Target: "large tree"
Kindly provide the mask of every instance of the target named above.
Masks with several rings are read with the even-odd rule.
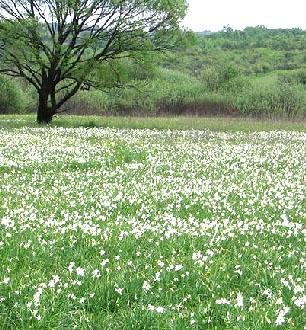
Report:
[[[25,79],[34,86],[38,94],[37,122],[42,123],[50,123],[54,114],[73,96],[82,88],[91,84],[97,65],[110,63],[114,60],[123,57],[133,57],[142,52],[157,50],[156,40],[160,35],[177,28],[186,11],[186,0],[0,0],[0,72]]]

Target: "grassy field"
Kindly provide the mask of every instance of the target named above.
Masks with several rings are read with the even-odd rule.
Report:
[[[281,130],[306,132],[306,120],[275,120],[269,119],[263,120],[248,118],[222,117],[196,117],[192,116],[186,117],[182,116],[172,117],[128,117],[78,116],[64,116],[55,117],[51,126],[54,127],[69,127],[74,128],[81,127],[92,128],[96,127],[105,128],[142,129],[163,129],[186,130],[204,130],[206,129],[214,131],[234,132],[238,131],[249,132],[264,131]],[[34,115],[2,115],[0,118],[0,127],[7,128],[38,127],[36,123]]]
[[[306,137],[304,123],[232,119],[182,118],[153,119],[135,118],[57,118],[52,125],[64,127],[35,127],[33,116],[6,117],[0,118],[0,329],[263,329],[304,329],[306,325],[303,310],[306,301],[305,290],[305,181]],[[175,130],[130,129],[135,127],[185,129]]]

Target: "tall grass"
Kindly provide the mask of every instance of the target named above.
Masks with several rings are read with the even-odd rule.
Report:
[[[62,115],[55,117],[51,126],[72,128],[83,127],[89,128],[93,127],[110,128],[140,129],[173,130],[207,130],[227,132],[244,131],[244,132],[267,131],[281,130],[306,132],[306,123],[302,121],[265,119],[261,120],[252,118],[222,117],[173,116],[171,117],[140,117],[106,116],[76,116]],[[2,115],[0,118],[0,128],[6,128],[37,127],[34,115]]]

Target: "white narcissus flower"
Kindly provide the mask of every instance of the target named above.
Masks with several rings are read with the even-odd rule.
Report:
[[[175,266],[175,271],[179,271],[179,270],[183,269],[183,265],[179,264]]]
[[[236,297],[237,302],[236,303],[236,307],[243,308],[243,305],[244,303],[242,294],[239,292],[237,294],[237,299]]]
[[[80,267],[79,267],[77,268],[76,269],[76,274],[79,276],[84,277],[85,273],[85,269],[84,269]]]
[[[293,299],[294,304],[298,307],[302,309],[303,309],[306,304],[306,295],[303,296],[298,298]]]
[[[103,259],[101,263],[100,263],[102,267],[106,266],[109,262],[109,259],[104,259],[104,261]]]
[[[48,286],[50,288],[55,288],[56,284],[58,284],[60,281],[60,279],[58,275],[53,275],[51,280],[49,281]]]
[[[147,292],[148,291],[151,289],[151,286],[148,281],[144,281],[143,286],[142,285],[143,290]]]
[[[115,288],[115,292],[116,292],[120,295],[122,295],[124,290],[124,288],[122,288],[117,287]]]
[[[285,317],[288,313],[290,309],[290,308],[285,306],[283,309],[279,310],[276,321],[275,322],[276,325],[279,326],[283,325],[286,322]]]
[[[74,262],[70,262],[68,268],[68,270],[71,274],[75,266],[75,263]]]
[[[158,307],[155,308],[155,309],[157,313],[164,313],[165,312],[165,308],[160,306]]]
[[[94,271],[93,269],[92,276],[94,278],[100,278],[101,276],[100,270],[99,269],[95,269]]]
[[[219,298],[221,299],[218,299],[214,302],[218,305],[229,305],[231,302],[225,298]]]

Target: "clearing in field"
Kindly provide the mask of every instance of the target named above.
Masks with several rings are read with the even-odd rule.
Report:
[[[0,136],[0,329],[273,329],[279,327],[290,329],[303,329],[306,324],[303,314],[306,299],[304,286],[306,261],[305,250],[305,132],[282,131],[245,133],[225,133],[208,131],[136,130],[101,128],[1,128]]]

